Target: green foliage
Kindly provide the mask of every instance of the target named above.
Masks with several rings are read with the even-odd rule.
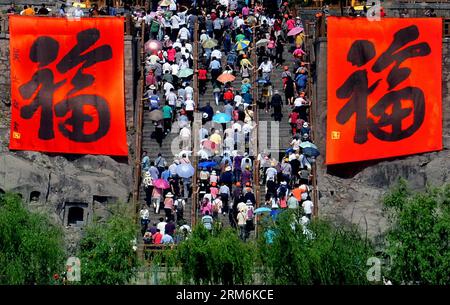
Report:
[[[112,216],[104,223],[94,223],[88,227],[80,243],[80,248],[78,256],[81,261],[81,284],[105,285],[120,284],[127,284],[136,275],[139,262],[136,253],[133,249],[133,241],[137,235],[138,229],[131,215],[131,212],[118,206],[113,211]]]
[[[62,230],[51,222],[46,215],[30,212],[26,210],[19,196],[15,194],[5,194],[0,197],[0,284],[49,284],[53,282],[53,274],[58,273],[64,268],[65,254],[63,246],[63,237]]]
[[[255,254],[255,246],[251,243],[245,243],[240,240],[236,231],[231,229],[226,229],[214,228],[212,233],[207,230],[201,225],[195,227],[192,233],[187,240],[178,245],[172,252],[172,256],[166,259],[166,266],[174,267],[178,267],[180,271],[182,281],[186,283],[205,284],[223,284],[227,285],[240,284],[248,284],[252,282],[252,277],[254,268]],[[173,281],[175,276],[168,279]]]
[[[430,188],[421,193],[414,193],[407,189],[405,182],[401,182],[385,196],[384,201],[392,215],[392,225],[387,234],[387,252],[392,259],[388,276],[393,282],[402,283],[445,284],[450,284],[450,275],[448,271],[450,266],[450,246],[449,242],[450,234],[450,184],[439,188]]]
[[[361,237],[360,233],[353,227],[346,227],[342,226],[338,229],[325,220],[317,220],[311,223],[308,227],[309,232],[303,230],[301,224],[297,221],[298,217],[292,211],[286,211],[278,216],[277,222],[264,229],[273,231],[272,243],[268,243],[266,236],[262,233],[258,242],[260,259],[264,269],[265,281],[271,284],[294,284],[298,285],[313,284],[369,284],[366,277],[367,271],[366,263],[368,258],[374,256],[374,251],[370,242]]]

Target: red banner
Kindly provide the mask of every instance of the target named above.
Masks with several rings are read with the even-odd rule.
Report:
[[[66,18],[10,16],[10,46],[12,110],[11,117],[10,149],[80,154],[99,154],[124,156],[128,154],[125,124],[124,91],[124,22],[122,18],[92,18],[72,19]]]
[[[328,27],[327,51],[328,55],[328,99],[326,164],[333,164],[391,157],[440,150],[442,149],[442,95],[441,91],[442,33],[442,22],[440,18],[417,19],[411,18],[384,18],[379,21],[370,21],[365,18],[347,18],[331,17],[327,19]]]

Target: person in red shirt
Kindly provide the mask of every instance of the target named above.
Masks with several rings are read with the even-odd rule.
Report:
[[[225,102],[229,103],[233,102],[234,98],[234,94],[233,94],[232,90],[228,89],[224,94],[224,96],[223,97]]]
[[[206,92],[207,74],[207,70],[203,68],[197,70],[199,83],[199,90],[201,95],[202,95]]]
[[[298,112],[293,111],[293,112],[290,113],[289,118],[289,122],[291,126],[292,130],[292,134],[295,135],[296,135],[297,131],[297,126]]]
[[[154,242],[152,243],[157,244],[161,244],[161,240],[163,236],[160,232],[160,231],[158,228],[157,231],[155,234],[154,233],[152,237]]]
[[[174,48],[171,46],[170,45],[167,51],[167,59],[169,63],[173,64],[175,61],[176,52],[175,48]]]

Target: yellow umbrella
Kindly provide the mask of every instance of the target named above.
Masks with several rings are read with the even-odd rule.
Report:
[[[213,48],[218,45],[218,44],[217,40],[213,39],[209,39],[205,40],[202,44],[203,48],[208,49]]]

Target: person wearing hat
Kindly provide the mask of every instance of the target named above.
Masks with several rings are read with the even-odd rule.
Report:
[[[310,128],[308,123],[306,122],[304,122],[302,128],[301,127],[300,133],[304,135],[304,134],[308,134],[309,137],[310,132]]]
[[[173,198],[174,196],[170,191],[165,195],[164,206],[164,210],[166,215],[166,219],[167,221],[174,220],[173,214],[174,212],[174,202]]]
[[[270,103],[269,106],[273,108],[274,111],[272,115],[273,116],[275,121],[281,121],[282,115],[282,111],[283,103],[281,95],[280,95],[278,90],[275,90]]]

